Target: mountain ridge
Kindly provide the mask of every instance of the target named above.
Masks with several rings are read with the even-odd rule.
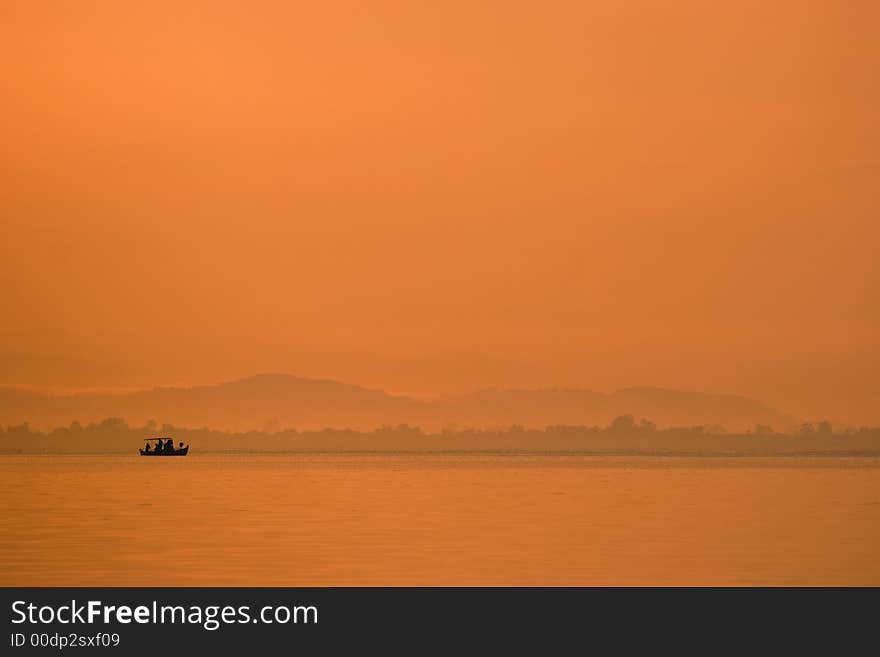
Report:
[[[161,386],[133,391],[56,394],[0,385],[0,423],[9,425],[27,422],[42,428],[54,428],[75,421],[88,423],[114,415],[133,422],[155,421],[183,426],[201,426],[236,430],[292,428],[303,429],[337,428],[370,429],[386,424],[412,424],[428,429],[465,426],[486,427],[517,425],[537,427],[560,424],[606,424],[614,417],[627,414],[646,418],[662,426],[719,424],[733,430],[766,423],[782,429],[796,420],[758,400],[740,395],[673,390],[650,386],[632,386],[608,393],[579,388],[488,388],[467,393],[437,397],[415,397],[328,379],[312,379],[284,373],[266,372],[225,382],[190,386]]]

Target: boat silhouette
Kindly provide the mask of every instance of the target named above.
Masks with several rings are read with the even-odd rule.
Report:
[[[146,442],[159,441],[169,441],[172,446],[172,449],[159,448],[157,444],[156,449],[150,449],[140,448],[138,451],[141,456],[155,456],[159,457],[180,456],[186,456],[188,453],[189,445],[178,448],[173,447],[173,438],[149,438]]]

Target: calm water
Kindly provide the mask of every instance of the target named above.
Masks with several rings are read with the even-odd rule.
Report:
[[[689,458],[542,456],[427,456],[293,455],[196,455],[178,460],[112,456],[0,456],[0,585],[431,585],[770,584],[880,584],[880,458]]]

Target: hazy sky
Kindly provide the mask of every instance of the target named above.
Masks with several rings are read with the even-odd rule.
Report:
[[[305,2],[7,2],[0,3],[0,382],[73,387],[209,382],[266,370],[329,377],[405,392],[432,393],[482,386],[574,385],[603,390],[638,384],[749,394],[801,414],[880,421],[878,266],[880,154],[880,3],[867,1],[663,1]]]

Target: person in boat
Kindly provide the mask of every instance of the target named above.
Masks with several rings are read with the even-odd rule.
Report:
[[[151,447],[149,442],[146,442],[144,451],[146,452],[150,452],[151,451]]]
[[[166,442],[164,448],[164,452],[168,453],[172,453],[176,450],[174,450],[173,439],[169,438]]]
[[[179,441],[179,445],[178,449],[183,451],[184,445],[183,441]]]
[[[155,449],[156,452],[161,452],[163,447],[163,440],[161,439],[157,439]]]

